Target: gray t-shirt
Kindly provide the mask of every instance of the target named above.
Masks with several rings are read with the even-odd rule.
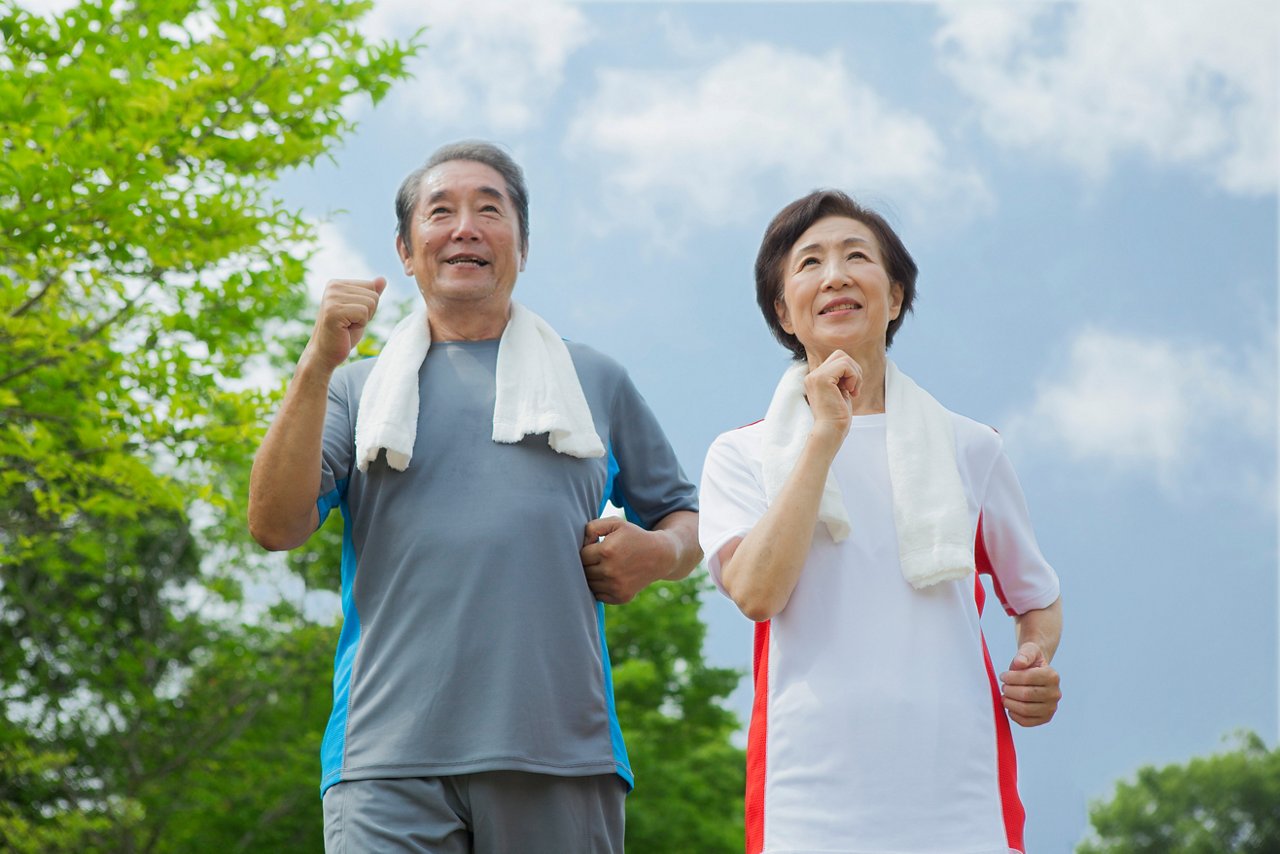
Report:
[[[515,770],[569,776],[615,773],[633,782],[615,712],[604,632],[604,609],[587,588],[580,556],[585,526],[609,499],[646,528],[675,510],[697,510],[695,493],[649,408],[619,364],[586,346],[567,344],[607,456],[582,460],[552,451],[544,434],[509,445],[491,441],[498,341],[433,343],[420,371],[420,413],[412,461],[405,472],[391,470],[382,455],[362,473],[354,465],[354,430],[361,391],[375,359],[344,365],[332,378],[325,426],[320,514],[339,506],[345,522],[341,581],[344,622],[335,659],[334,706],[322,745],[322,791],[342,780],[460,774],[491,770]]]

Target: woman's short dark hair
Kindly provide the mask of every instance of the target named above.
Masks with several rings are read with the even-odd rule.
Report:
[[[755,274],[757,301],[769,328],[778,341],[800,362],[806,359],[805,348],[796,337],[784,330],[778,318],[775,304],[783,295],[783,266],[794,245],[809,228],[823,218],[834,216],[850,218],[865,225],[876,238],[890,281],[900,284],[903,292],[902,305],[898,317],[889,321],[886,333],[886,350],[891,344],[895,333],[912,307],[916,293],[917,265],[896,233],[880,214],[860,204],[843,192],[829,189],[816,191],[787,205],[775,216],[766,229],[755,263]]]
[[[503,149],[489,142],[477,140],[465,140],[443,146],[436,150],[423,165],[411,172],[403,181],[397,193],[395,203],[398,233],[407,251],[412,255],[411,221],[418,204],[422,179],[434,168],[445,162],[461,160],[478,162],[495,170],[504,178],[507,192],[518,214],[521,253],[527,253],[529,232],[529,199],[522,168]]]

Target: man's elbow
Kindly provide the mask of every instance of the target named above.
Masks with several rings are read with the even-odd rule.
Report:
[[[248,518],[248,526],[250,535],[260,546],[269,551],[285,551],[296,547],[304,543],[308,537],[307,533],[298,534],[297,526],[285,526],[263,518],[261,513],[255,513],[251,506]]]

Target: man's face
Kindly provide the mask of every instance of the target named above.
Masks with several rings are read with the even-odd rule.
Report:
[[[397,246],[406,274],[414,277],[430,311],[506,308],[518,274],[524,268],[524,252],[520,250],[519,217],[500,173],[485,164],[467,160],[453,160],[434,167],[422,179],[418,205],[410,224],[410,247],[397,236]]]

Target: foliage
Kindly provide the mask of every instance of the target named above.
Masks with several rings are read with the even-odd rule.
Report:
[[[627,801],[626,850],[633,852],[739,852],[743,845],[744,755],[729,741],[739,722],[722,704],[739,680],[736,670],[707,667],[701,650],[706,628],[699,618],[699,596],[708,586],[700,572],[682,582],[653,584],[627,605],[607,609],[607,626],[618,713],[637,784]]]
[[[174,773],[139,792],[138,798],[144,809],[156,852],[225,851],[320,851],[323,847],[320,793],[319,743],[331,708],[332,653],[337,641],[336,627],[303,624],[288,632],[257,629],[219,647],[193,675],[183,712],[189,719],[179,729],[221,735],[204,745],[158,740]]]
[[[1077,849],[1080,854],[1269,854],[1280,851],[1280,748],[1269,750],[1257,734],[1245,733],[1238,748],[1225,753],[1193,759],[1185,765],[1140,768],[1134,782],[1119,782],[1112,800],[1093,804],[1090,813],[1094,836]]]
[[[203,767],[212,776],[251,756],[246,734],[285,707],[294,718],[311,713],[313,697],[274,694],[265,679],[286,678],[279,651],[296,642],[332,653],[284,610],[258,628],[242,626],[233,611],[247,540],[241,520],[245,477],[274,395],[254,390],[245,373],[272,353],[273,332],[305,305],[305,250],[310,226],[270,196],[272,183],[282,171],[316,161],[351,127],[341,111],[351,96],[382,97],[418,46],[368,43],[354,26],[370,4],[337,0],[86,0],[54,18],[34,17],[10,0],[0,0],[0,542],[0,637],[0,752],[0,849],[160,851],[177,822],[175,779],[193,796],[207,797],[212,783],[190,777]],[[274,773],[253,792],[268,813]],[[239,679],[211,677],[214,664],[237,672]],[[261,743],[291,744],[279,730]]]
[[[52,537],[92,549],[92,539],[75,536],[86,513],[109,521],[132,521],[147,507],[183,511],[194,497],[227,508],[234,498],[220,488],[219,469],[243,464],[268,402],[259,393],[227,390],[262,347],[264,329],[302,307],[304,262],[297,248],[310,233],[300,217],[269,197],[270,182],[284,169],[313,162],[351,126],[339,111],[346,96],[364,92],[377,99],[403,71],[405,48],[368,44],[353,25],[368,4],[298,0],[149,0],[145,3],[86,0],[50,22],[0,0],[0,33],[6,45],[0,64],[0,123],[4,157],[0,165],[0,462],[1,567],[31,558],[55,570],[61,565],[40,547]]]

